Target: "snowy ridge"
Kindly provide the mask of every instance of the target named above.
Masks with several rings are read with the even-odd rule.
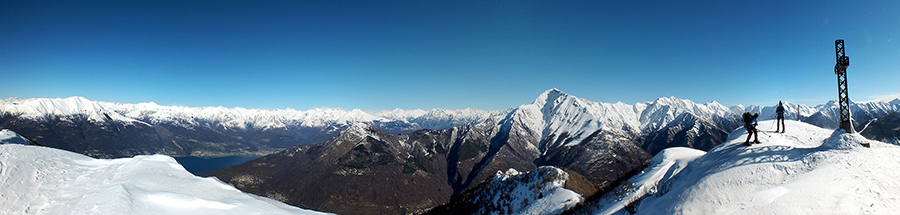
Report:
[[[636,107],[640,106],[644,107],[640,114],[639,120],[641,124],[641,128],[645,130],[652,130],[667,125],[679,116],[683,114],[690,114],[696,116],[702,120],[711,121],[713,117],[724,117],[737,114],[726,107],[714,101],[706,104],[698,104],[688,100],[671,97],[668,98],[664,97],[652,102],[645,103],[645,105],[635,105]]]
[[[550,166],[542,166],[525,173],[519,172],[514,169],[510,169],[505,172],[499,171],[492,178],[488,179],[490,184],[489,188],[480,192],[471,201],[485,205],[475,214],[558,214],[571,207],[583,201],[581,195],[571,190],[563,188],[569,174],[558,168]]]
[[[690,149],[668,149],[654,157],[653,164],[640,174],[633,177],[626,184],[595,202],[589,203],[590,207],[583,213],[598,214],[733,214],[882,214],[900,211],[900,183],[896,180],[900,175],[900,164],[895,161],[900,155],[900,147],[866,139],[858,134],[848,134],[840,130],[825,129],[797,121],[787,121],[788,133],[760,132],[759,139],[764,143],[751,146],[742,146],[747,134],[742,128],[737,129],[729,136],[729,141],[704,154]],[[764,129],[775,121],[762,121],[759,126]],[[869,143],[871,148],[863,147],[862,143]]]
[[[349,125],[354,122],[397,121],[420,124],[421,127],[439,129],[452,127],[444,124],[452,122],[459,124],[469,123],[474,124],[488,118],[502,116],[511,111],[519,110],[516,114],[520,122],[534,128],[542,128],[541,134],[565,131],[589,130],[603,127],[641,130],[654,129],[666,125],[684,112],[708,121],[715,117],[725,117],[747,112],[761,113],[761,119],[775,119],[775,106],[753,106],[745,107],[741,105],[726,107],[714,101],[704,104],[698,104],[688,100],[671,97],[663,97],[651,102],[638,103],[631,105],[620,103],[597,103],[566,94],[555,88],[544,92],[531,104],[524,104],[513,110],[488,111],[475,109],[446,110],[437,108],[427,111],[419,109],[409,110],[400,109],[376,111],[348,110],[337,108],[316,108],[308,110],[278,109],[273,110],[217,107],[198,107],[162,106],[152,102],[146,103],[128,104],[94,101],[81,97],[47,99],[43,98],[23,99],[11,98],[0,100],[0,112],[19,114],[29,118],[39,118],[52,115],[65,116],[84,114],[92,121],[99,122],[114,120],[129,123],[147,123],[156,124],[165,122],[189,126],[200,126],[211,123],[228,128],[245,128],[249,125],[261,128],[281,128],[289,126],[322,127],[331,124]],[[832,119],[837,116],[837,105],[833,100],[828,103],[812,107],[785,102],[786,118],[796,118],[798,111],[802,120],[818,113]],[[862,103],[851,102],[851,111],[877,116],[900,110],[900,98],[892,101],[877,101]]]
[[[199,178],[188,172],[171,157],[162,155],[136,156],[132,158],[110,159],[95,159],[75,153],[46,147],[11,144],[0,144],[0,199],[0,214],[202,214],[325,214],[318,212],[301,209],[270,199],[242,192],[213,178]]]
[[[502,114],[506,111],[488,111],[470,108],[454,110],[447,110],[439,108],[437,108],[427,111],[419,109],[408,110],[396,109],[388,111],[384,110],[380,111],[372,111],[367,113],[388,119],[395,120],[404,120],[408,122],[423,124],[426,121],[458,121],[477,122],[482,120],[487,116],[493,116]]]
[[[620,211],[630,204],[646,196],[658,193],[659,181],[667,181],[671,179],[687,166],[689,162],[693,161],[697,158],[706,154],[706,152],[694,149],[683,147],[672,147],[664,150],[652,158],[650,166],[640,173],[634,176],[621,186],[612,191],[593,203],[599,212],[599,214],[605,215]]]
[[[47,116],[68,116],[80,114],[86,115],[95,122],[102,122],[106,120],[114,120],[126,122],[145,122],[153,124],[170,123],[187,127],[191,126],[220,125],[226,128],[235,128],[246,129],[248,125],[263,129],[282,128],[289,126],[314,127],[323,127],[334,124],[348,125],[354,122],[399,121],[410,123],[433,121],[438,122],[462,121],[474,124],[492,115],[496,115],[503,111],[486,111],[473,109],[451,110],[436,109],[428,111],[418,110],[400,110],[368,112],[357,109],[347,110],[336,108],[316,108],[308,110],[278,109],[273,110],[217,107],[198,107],[162,106],[152,102],[147,103],[127,104],[93,101],[80,97],[61,98],[52,99],[39,98],[31,99],[23,99],[11,98],[0,100],[0,112],[19,114],[28,118],[39,118]]]
[[[273,110],[217,107],[198,107],[162,106],[152,102],[147,103],[127,104],[93,101],[80,97],[48,99],[43,98],[25,99],[11,98],[0,100],[0,112],[19,114],[32,119],[50,116],[69,116],[81,114],[86,115],[93,122],[112,120],[130,123],[156,124],[169,123],[186,127],[203,126],[246,129],[250,126],[263,129],[282,128],[291,126],[304,127],[325,127],[331,125],[349,125],[355,122],[398,121],[417,125],[422,128],[443,129],[468,123],[475,124],[491,117],[501,117],[512,111],[515,119],[506,121],[537,130],[534,138],[538,141],[549,134],[566,132],[571,135],[578,135],[567,143],[577,143],[594,131],[601,128],[620,129],[639,134],[643,131],[660,129],[682,114],[690,114],[701,120],[708,121],[738,115],[743,112],[761,113],[761,119],[775,119],[775,106],[753,106],[745,107],[741,105],[726,107],[714,101],[704,104],[699,104],[688,100],[671,97],[663,97],[654,101],[630,105],[622,103],[598,103],[575,97],[554,88],[544,92],[531,104],[525,104],[510,110],[487,111],[469,108],[457,110],[434,109],[426,111],[420,109],[408,110],[399,109],[378,111],[346,110],[338,108],[316,108],[308,110],[278,109]],[[805,120],[813,116],[812,123],[821,126],[830,127],[829,121],[837,117],[837,105],[833,102],[813,107],[785,102],[787,119],[797,118],[798,109],[801,119]],[[888,102],[880,101],[861,103],[851,103],[851,109],[855,115],[859,113],[875,116],[880,116],[892,112],[900,111],[900,99]],[[819,120],[813,115],[821,115]]]
[[[28,99],[22,100],[11,98],[0,101],[0,110],[9,113],[21,113],[24,117],[35,118],[39,118],[51,115],[66,116],[82,114],[86,115],[90,121],[97,122],[104,122],[108,120],[114,120],[129,123],[135,122],[136,120],[122,115],[109,105],[102,103],[94,102],[81,97],[72,97],[64,99]]]
[[[543,93],[531,104],[521,105],[511,113],[507,119],[499,123],[506,123],[511,130],[523,131],[518,134],[531,134],[530,142],[544,144],[533,146],[540,149],[542,153],[559,145],[548,145],[561,142],[565,145],[578,144],[598,130],[604,130],[610,132],[626,132],[621,136],[639,136],[643,133],[660,129],[671,124],[679,124],[678,119],[684,119],[684,114],[693,115],[693,119],[711,122],[736,115],[732,110],[716,102],[712,102],[705,104],[698,104],[689,100],[679,99],[673,97],[656,99],[656,101],[629,105],[622,103],[598,103],[566,94],[554,88]]]

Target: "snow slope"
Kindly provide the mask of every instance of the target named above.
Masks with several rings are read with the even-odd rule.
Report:
[[[601,198],[591,203],[595,207],[598,214],[610,214],[620,211],[633,202],[637,201],[646,196],[658,193],[657,189],[660,181],[667,181],[675,176],[686,167],[688,163],[707,153],[696,149],[681,147],[672,147],[664,150],[652,158],[650,166],[637,175],[632,177],[625,183]]]
[[[788,133],[760,132],[759,139],[764,143],[751,146],[742,146],[747,134],[741,127],[737,129],[729,136],[729,141],[704,154],[684,149],[667,150],[654,158],[654,163],[642,173],[635,176],[623,187],[592,205],[593,214],[629,214],[622,205],[635,204],[634,211],[638,214],[888,214],[900,211],[900,167],[900,147],[866,139],[858,134],[848,134],[840,130],[830,130],[795,121],[787,121]],[[769,128],[774,121],[762,121],[759,128]],[[860,143],[869,143],[871,148],[863,147]],[[685,166],[679,167],[688,160],[692,160]],[[644,196],[635,202],[635,196]],[[672,161],[679,161],[678,165],[672,165]],[[665,177],[657,177],[664,172]]]
[[[18,134],[11,130],[7,129],[4,129],[0,130],[0,144],[19,144],[30,145],[33,143],[26,138]]]
[[[37,146],[14,144],[0,144],[0,214],[192,214],[324,214],[322,213],[293,207],[277,201],[242,192],[213,178],[203,178],[197,177],[188,172],[171,157],[160,155],[144,156],[116,159],[94,159],[83,155],[61,150]]]

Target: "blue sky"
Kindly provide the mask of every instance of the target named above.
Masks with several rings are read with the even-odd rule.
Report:
[[[900,1],[345,1],[1,1],[0,6],[0,76],[4,80],[0,98],[17,98],[82,96],[92,100],[132,103],[152,101],[164,105],[307,109],[319,107],[372,110],[390,109],[473,108],[492,110],[508,108],[531,102],[542,92],[553,87],[590,101],[637,103],[673,96],[703,103],[715,100],[725,105],[774,105],[780,99],[814,106],[837,98],[833,40],[843,38],[852,63],[848,69],[850,98],[859,102],[900,94]]]

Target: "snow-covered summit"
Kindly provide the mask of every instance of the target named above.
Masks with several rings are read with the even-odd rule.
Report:
[[[291,206],[274,200],[242,192],[213,178],[200,178],[188,172],[171,157],[162,155],[138,156],[131,158],[109,159],[95,159],[82,155],[62,150],[36,146],[13,144],[0,144],[0,214],[192,214],[325,214]]]
[[[519,135],[530,135],[529,139],[535,144],[539,142],[544,145],[538,145],[532,146],[543,152],[555,146],[578,144],[599,130],[617,133],[623,133],[622,136],[640,136],[644,133],[658,130],[664,127],[679,123],[674,121],[684,114],[694,115],[688,118],[705,122],[712,124],[735,115],[732,110],[716,102],[712,102],[705,104],[698,104],[688,100],[671,97],[664,97],[652,102],[639,103],[632,105],[621,103],[598,103],[567,94],[555,88],[546,91],[537,97],[533,103],[522,105],[512,111],[507,118],[499,123],[506,123],[509,129],[518,131]]]
[[[787,133],[759,132],[759,139],[764,143],[751,146],[742,145],[747,135],[743,128],[736,129],[729,137],[729,141],[705,153],[690,149],[674,150],[668,149],[656,155],[653,164],[617,190],[590,204],[594,214],[682,214],[884,214],[900,211],[900,180],[900,163],[896,162],[900,155],[900,147],[866,139],[858,134],[849,134],[839,130],[826,129],[796,121],[787,121]],[[775,121],[762,121],[758,127],[767,129]],[[868,143],[871,148],[864,147],[862,143]]]

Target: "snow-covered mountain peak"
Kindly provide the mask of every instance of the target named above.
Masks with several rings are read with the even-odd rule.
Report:
[[[572,145],[581,143],[585,138],[600,130],[610,132],[615,131],[624,136],[631,136],[645,132],[651,132],[669,126],[679,126],[683,124],[689,124],[696,127],[693,132],[702,133],[700,126],[705,126],[713,125],[733,119],[734,111],[714,101],[704,104],[698,104],[689,100],[672,97],[663,97],[651,102],[639,103],[632,105],[621,103],[601,103],[593,102],[563,93],[557,89],[552,89],[543,93],[531,104],[520,105],[504,122],[509,124],[510,128],[523,127],[527,132],[523,131],[518,135],[532,135],[531,139],[540,140],[540,144],[535,146],[542,152],[549,149],[545,143]]]
[[[646,106],[652,109],[656,108],[657,109],[661,107],[666,107],[672,110],[676,110],[693,113],[694,114],[700,114],[715,113],[723,111],[727,111],[729,109],[714,101],[704,104],[699,104],[694,102],[690,100],[673,97],[662,97],[650,103]]]
[[[44,98],[26,99],[11,98],[0,100],[0,111],[35,119],[58,116],[65,119],[75,116],[85,116],[92,121],[101,122],[112,120],[129,123],[173,124],[185,127],[195,127],[202,126],[215,127],[220,126],[226,129],[242,129],[257,128],[261,129],[284,128],[289,126],[310,127],[326,127],[332,125],[347,125],[357,122],[371,123],[396,121],[426,128],[439,129],[467,123],[476,123],[498,113],[469,108],[460,110],[433,109],[429,111],[396,109],[389,111],[380,111],[368,112],[357,109],[349,110],[323,107],[306,110],[280,109],[256,109],[216,107],[198,107],[164,106],[151,102],[131,104],[91,101],[82,97],[72,97],[63,99],[48,99]]]
[[[377,117],[367,113],[359,109],[353,109],[339,118],[340,121],[349,122],[363,122],[379,120],[387,120],[381,117]]]
[[[680,99],[673,96],[669,96],[671,97],[661,97],[651,102],[651,105],[663,105],[668,106],[685,107],[690,106],[694,103],[692,101]]]
[[[400,108],[396,108],[392,110],[371,111],[370,114],[378,116],[382,116],[386,118],[395,119],[402,119],[407,120],[425,115],[427,111],[420,109],[405,110]]]
[[[96,104],[82,97],[68,97],[70,98],[40,99],[15,99],[5,100],[6,104],[4,106],[14,110],[27,109],[32,111],[27,112],[30,117],[30,115],[57,114],[73,114],[85,112],[97,112],[101,110]]]
[[[539,107],[543,107],[549,105],[553,106],[554,105],[558,102],[559,98],[564,98],[569,96],[569,95],[555,88],[553,88],[544,92],[538,96],[532,104],[533,104]]]
[[[113,103],[94,102],[82,97],[72,96],[74,97],[49,99],[4,99],[0,105],[0,111],[12,113],[21,113],[23,117],[34,118],[41,118],[50,115],[82,115],[87,117],[87,119],[96,122],[104,122],[108,120],[115,120],[130,123],[134,120],[124,116],[107,107],[107,106]]]
[[[565,143],[576,144],[610,120],[596,120],[604,113],[611,113],[606,111],[608,104],[602,104],[588,101],[562,92],[554,88],[543,93],[536,99],[534,103],[521,105],[501,123],[506,123],[508,127],[521,135],[533,145],[526,147],[543,150],[549,149],[543,145],[538,145],[538,142],[556,142],[555,139],[563,136],[570,137]],[[545,141],[544,138],[552,138]]]
[[[377,139],[381,139],[375,134],[374,130],[375,128],[371,126],[364,123],[359,122],[355,122],[350,124],[350,126],[340,132],[336,139],[341,141],[332,141],[336,144],[339,144],[343,142],[358,142],[358,140],[364,139],[367,137],[372,137]]]
[[[824,104],[823,105],[827,107],[837,107],[838,105],[836,100],[830,100]]]
[[[900,105],[900,98],[896,98],[896,99],[890,101],[889,103],[893,105]]]
[[[698,104],[686,99],[681,99],[673,97],[662,97],[652,102],[648,102],[641,111],[639,118],[641,124],[641,128],[645,130],[650,129],[652,130],[668,124],[681,114],[690,114],[699,120],[710,121],[714,118],[726,118],[734,113],[735,109],[741,109],[740,106],[728,108],[714,101],[704,104]]]
[[[731,110],[727,107],[721,104],[716,101],[712,101],[704,105],[712,111],[718,113],[730,112]]]
[[[370,126],[363,123],[355,122],[356,123],[351,123],[347,128],[342,131],[341,132],[340,136],[364,136],[368,133],[367,130],[368,130]]]
[[[453,114],[448,111],[440,108],[436,108],[431,110],[430,110],[425,113],[424,116],[429,116],[433,118],[446,118]]]

